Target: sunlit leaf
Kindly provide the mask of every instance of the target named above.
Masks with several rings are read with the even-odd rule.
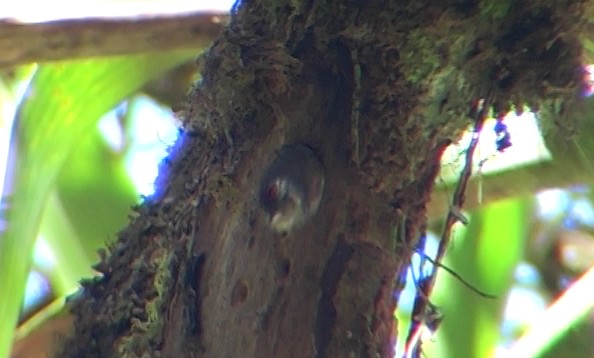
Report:
[[[78,142],[93,129],[99,117],[147,81],[194,56],[196,51],[186,51],[148,54],[137,56],[71,61],[42,66],[34,76],[20,114],[18,126],[18,159],[15,166],[11,207],[7,213],[8,225],[0,241],[0,285],[3,291],[0,302],[0,358],[7,357],[22,300],[31,254],[46,200],[64,163]]]
[[[431,352],[441,351],[441,357],[483,357],[494,356],[493,347],[497,346],[500,339],[499,325],[501,319],[495,312],[502,312],[508,290],[512,282],[512,273],[520,259],[524,245],[526,216],[529,211],[525,200],[515,199],[492,204],[472,214],[469,227],[456,229],[456,235],[446,255],[445,263],[465,280],[477,289],[486,293],[496,295],[496,299],[488,298],[470,290],[444,271],[440,272],[435,300],[437,305],[441,307],[444,319],[437,333],[436,342],[450,342],[447,346],[436,347],[426,343],[428,349],[434,348]]]

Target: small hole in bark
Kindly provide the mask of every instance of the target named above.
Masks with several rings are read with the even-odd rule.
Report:
[[[238,304],[242,303],[246,300],[248,293],[248,289],[244,282],[242,280],[238,280],[234,286],[231,295],[231,306],[233,307],[237,305]]]
[[[289,275],[291,266],[291,263],[289,259],[284,259],[279,263],[278,272],[279,278],[283,279],[285,278]]]

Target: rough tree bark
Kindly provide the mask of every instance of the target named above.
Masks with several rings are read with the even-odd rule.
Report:
[[[406,268],[418,236],[426,227],[426,209],[443,149],[472,122],[468,114],[472,101],[489,96],[498,110],[506,111],[512,103],[533,103],[546,110],[554,103],[573,104],[581,89],[579,26],[584,9],[582,1],[426,1],[330,1],[246,0],[233,11],[231,23],[204,58],[203,79],[192,89],[180,137],[161,169],[157,193],[134,211],[130,224],[97,266],[104,276],[83,285],[84,289],[71,305],[77,318],[74,336],[65,343],[61,357],[179,357],[392,357],[395,333],[393,312],[401,289],[398,278]],[[268,229],[257,199],[261,176],[279,148],[286,143],[304,143],[315,149],[326,167],[326,187],[318,213],[304,226],[283,236]]]

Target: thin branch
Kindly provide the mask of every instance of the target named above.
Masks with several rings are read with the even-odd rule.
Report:
[[[473,132],[473,136],[468,146],[465,157],[465,164],[460,174],[455,190],[451,206],[448,212],[441,239],[440,239],[436,255],[431,272],[418,283],[418,289],[414,300],[411,323],[406,341],[406,351],[411,353],[411,357],[420,357],[421,353],[421,341],[419,338],[423,323],[436,329],[441,320],[427,320],[428,316],[427,313],[432,313],[430,316],[439,317],[433,313],[438,313],[437,308],[429,302],[429,298],[435,284],[437,276],[437,271],[442,260],[450,241],[452,228],[456,222],[461,221],[460,212],[463,207],[466,196],[466,188],[472,173],[474,153],[477,147],[480,133],[488,113],[491,102],[490,95],[487,95],[485,100],[480,102],[477,106],[476,111],[475,127]],[[423,234],[419,240],[423,243],[425,239]],[[420,252],[424,252],[423,246],[417,248]],[[423,266],[423,262],[426,257],[422,258],[421,268]]]
[[[6,20],[0,21],[0,68],[34,62],[42,62],[78,58],[117,55],[123,55],[188,48],[200,49],[211,43],[228,21],[229,17],[226,13],[209,11],[175,15],[143,17],[136,16],[116,19],[100,18],[91,18],[71,20],[62,20],[43,23],[24,24]]]
[[[435,261],[429,256],[422,252],[415,250],[417,254],[421,255],[429,262],[437,267],[442,269],[451,275],[455,278],[461,283],[469,289],[479,295],[486,298],[495,299],[497,298],[497,296],[485,292],[477,288],[465,279],[459,274],[447,266],[440,262]]]
[[[455,190],[451,207],[447,216],[441,239],[439,243],[435,261],[439,263],[442,261],[450,241],[453,224],[461,220],[458,214],[463,207],[466,200],[466,192],[468,183],[472,173],[474,153],[477,147],[479,139],[479,135],[481,131],[489,110],[489,106],[491,105],[489,95],[481,106],[481,108],[477,108],[477,117],[473,134],[465,156],[465,164]],[[426,295],[428,296],[432,290],[435,283],[436,275],[436,268],[434,268],[432,274],[430,275],[431,279]]]

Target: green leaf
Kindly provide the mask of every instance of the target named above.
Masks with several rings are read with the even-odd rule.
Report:
[[[69,61],[41,66],[32,80],[17,123],[18,157],[15,166],[11,206],[7,213],[7,229],[0,238],[0,286],[3,292],[0,297],[0,358],[8,357],[18,316],[22,301],[33,248],[37,234],[42,213],[47,199],[54,186],[56,178],[73,149],[84,136],[93,131],[98,119],[105,113],[148,81],[196,55],[197,51],[181,51],[133,56]]]
[[[437,293],[436,302],[445,317],[437,333],[437,342],[445,342],[440,350],[443,357],[484,357],[491,356],[500,338],[499,328],[500,318],[508,291],[512,283],[513,271],[521,258],[524,245],[526,216],[529,212],[529,206],[524,199],[513,199],[492,204],[474,213],[467,228],[457,228],[455,236],[446,255],[445,264],[476,288],[486,293],[496,295],[496,299],[484,297],[470,290],[445,272],[440,272],[436,289]]]
[[[78,237],[79,245],[84,251],[85,256],[92,263],[97,261],[96,249],[102,247],[113,237],[115,233],[127,223],[131,205],[139,202],[139,197],[125,167],[125,156],[121,153],[115,153],[108,146],[99,131],[93,128],[93,132],[86,136],[80,141],[63,166],[56,183],[60,203],[74,231]]]

